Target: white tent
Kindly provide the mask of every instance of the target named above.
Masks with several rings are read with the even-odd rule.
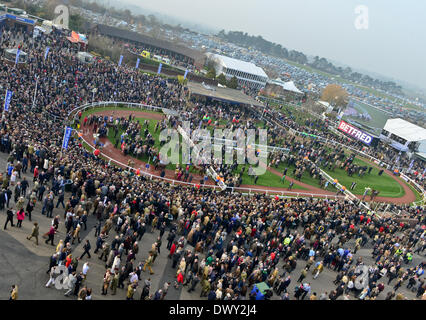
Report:
[[[284,90],[300,94],[303,94],[303,92],[296,87],[293,81],[284,82],[279,78],[270,81],[271,84],[273,84],[281,86]]]
[[[426,140],[426,129],[399,118],[394,119],[388,119],[385,125],[383,129],[389,132],[410,142],[416,142]]]
[[[303,92],[298,89],[295,85],[293,81],[287,81],[289,82],[285,82],[283,87],[284,89],[285,90],[301,94],[303,94]]]

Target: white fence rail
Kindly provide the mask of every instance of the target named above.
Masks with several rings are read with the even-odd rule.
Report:
[[[302,198],[306,197],[313,198],[322,198],[334,200],[345,199],[345,196],[330,195],[307,192],[284,191],[278,190],[271,190],[259,188],[235,187],[227,187],[227,190],[244,194],[264,193],[267,195],[278,195],[281,197],[295,197]],[[80,111],[84,111],[93,108],[115,106],[119,107],[121,105],[124,107],[161,111],[165,108],[143,104],[124,102],[109,101],[105,102],[95,102],[86,104],[78,107],[72,110],[68,113],[68,118],[71,118],[72,116]],[[147,176],[150,179],[156,179],[171,183],[173,185],[179,184],[194,187],[198,186],[199,184],[181,181],[160,176],[151,173],[142,168],[135,168],[112,158],[102,153],[102,157],[130,171],[136,172],[137,169],[139,169],[141,175]],[[204,184],[203,187],[217,189],[221,189],[220,186],[214,185]],[[81,138],[93,151],[95,148],[91,143],[82,137]]]
[[[360,156],[365,158],[379,165],[383,164],[388,170],[394,166],[387,164],[387,163],[372,156],[362,151],[347,145],[341,143],[334,140],[318,136],[320,139],[326,143],[337,145],[350,150],[354,152]],[[400,177],[409,184],[421,194],[422,200],[411,204],[415,205],[421,204],[426,201],[426,192],[423,187],[418,184],[412,179],[403,173],[400,173]],[[292,128],[283,122],[279,121],[278,123],[288,128],[291,133],[304,136],[303,133]],[[330,131],[332,131],[337,134],[342,134],[332,127],[329,127]],[[277,123],[276,119],[268,119],[272,122]]]

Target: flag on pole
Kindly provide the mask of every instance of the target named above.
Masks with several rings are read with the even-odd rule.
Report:
[[[69,142],[72,130],[72,128],[70,127],[66,127],[65,129],[63,143],[62,148],[66,150],[68,147]]]
[[[4,111],[9,111],[9,108],[13,92],[9,90],[6,90],[5,102],[4,107]]]
[[[123,55],[120,55],[120,56],[119,64],[117,65],[121,66],[123,58]]]
[[[47,47],[45,52],[44,59],[45,61],[47,57],[50,49],[50,47]]]
[[[136,64],[136,68],[140,67],[139,66],[140,60],[138,57]]]
[[[160,63],[158,69],[157,74],[160,74],[161,72],[162,67],[162,63]]]
[[[186,79],[188,73],[188,69],[187,68],[184,75],[184,79]]]
[[[21,51],[18,47],[18,49],[16,54],[15,65],[18,64],[19,58]]]

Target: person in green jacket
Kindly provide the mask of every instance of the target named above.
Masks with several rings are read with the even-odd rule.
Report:
[[[111,284],[112,295],[115,295],[117,290],[119,279],[119,274],[116,269],[114,272],[114,275],[112,279]]]
[[[211,287],[210,280],[211,279],[205,279],[204,281],[203,279],[202,286],[202,290],[200,296],[200,297],[207,296],[208,292],[209,292]]]
[[[36,241],[36,245],[38,245],[39,228],[38,223],[36,222],[34,222],[34,227],[33,225],[32,233],[26,238],[29,240],[33,237],[35,237]]]

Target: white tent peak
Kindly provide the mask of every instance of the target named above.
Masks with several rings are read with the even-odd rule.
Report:
[[[283,79],[278,78],[274,80],[271,80],[270,83],[277,85],[279,85],[285,90],[298,93],[301,94],[303,94],[303,92],[297,88],[293,81],[290,81],[292,80],[285,82],[281,80]]]

